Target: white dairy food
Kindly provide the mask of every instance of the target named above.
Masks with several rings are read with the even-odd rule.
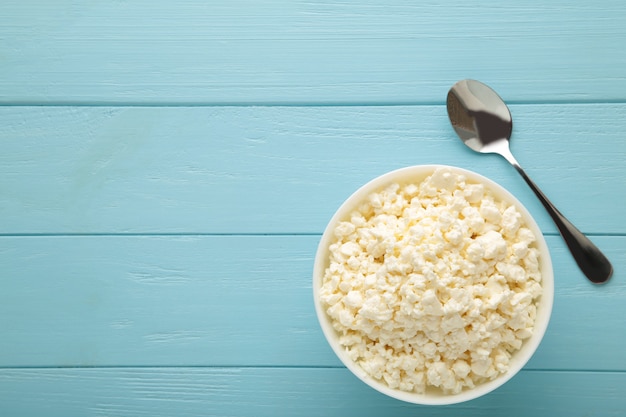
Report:
[[[392,388],[421,394],[429,387],[436,387],[447,393],[456,393],[507,373],[510,357],[532,333],[536,314],[536,303],[542,292],[539,254],[532,231],[526,227],[516,207],[497,199],[481,184],[467,182],[464,176],[452,173],[449,169],[440,168],[419,184],[392,184],[373,194],[334,229],[335,238],[329,249],[329,261],[320,291],[320,300],[350,358],[375,379],[382,381]]]

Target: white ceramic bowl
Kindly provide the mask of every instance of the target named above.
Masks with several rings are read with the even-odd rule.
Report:
[[[427,389],[425,394],[412,393],[394,389],[368,375],[360,366],[349,358],[345,350],[339,343],[339,338],[329,318],[323,309],[319,300],[319,294],[324,274],[329,262],[329,247],[334,237],[333,232],[340,221],[345,220],[356,207],[371,193],[379,190],[391,182],[405,183],[410,182],[419,183],[443,165],[420,165],[395,170],[372,180],[353,193],[339,208],[331,219],[320,241],[316,255],[313,274],[313,290],[316,313],[325,337],[337,356],[350,371],[369,386],[388,396],[411,403],[433,405],[444,405],[467,401],[484,395],[503,385],[524,367],[538,347],[546,331],[551,314],[554,295],[554,285],[552,265],[548,247],[541,231],[528,211],[514,196],[501,186],[479,174],[461,168],[445,166],[457,174],[462,174],[470,181],[484,184],[493,194],[495,198],[514,204],[522,216],[527,227],[532,230],[537,239],[536,243],[540,253],[540,268],[542,275],[543,294],[538,301],[536,318],[533,335],[524,341],[522,348],[513,354],[509,364],[510,370],[493,380],[462,391],[458,394],[445,394],[436,389]]]

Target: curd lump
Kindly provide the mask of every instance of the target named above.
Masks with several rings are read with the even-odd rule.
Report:
[[[447,394],[455,394],[506,373],[511,356],[532,333],[536,314],[536,303],[542,292],[538,250],[535,246],[535,236],[525,225],[515,206],[499,200],[483,184],[470,182],[446,168],[440,168],[419,184],[392,184],[373,194],[334,229],[335,238],[329,249],[329,262],[320,292],[321,302],[350,358],[372,377],[395,389],[423,394],[428,387],[437,387]]]

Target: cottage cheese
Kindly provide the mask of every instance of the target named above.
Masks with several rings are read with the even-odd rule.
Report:
[[[497,199],[481,184],[472,183],[442,167],[419,184],[392,184],[373,194],[334,230],[335,238],[329,249],[329,262],[320,292],[321,302],[350,358],[372,377],[395,389],[423,394],[429,386],[453,394],[493,379],[507,372],[511,356],[532,333],[536,314],[536,303],[542,292],[538,250],[535,246],[535,236],[525,225],[516,207]]]

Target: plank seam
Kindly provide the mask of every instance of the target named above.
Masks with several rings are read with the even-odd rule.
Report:
[[[42,102],[34,101],[0,101],[0,107],[112,107],[124,108],[128,107],[147,108],[182,108],[187,107],[191,108],[204,107],[291,107],[295,108],[326,107],[424,107],[445,106],[445,101],[399,101],[353,102],[349,101],[343,102],[328,101],[312,102],[293,102],[289,101],[283,102],[278,101],[274,102],[167,102],[125,102],[109,101],[97,102],[63,101]],[[620,99],[598,100],[599,99],[579,100],[507,100],[507,105],[595,105],[626,104],[626,98]]]
[[[230,236],[235,237],[293,237],[304,236],[321,237],[323,233],[315,232],[279,232],[275,233],[271,232],[248,233],[244,232],[224,233],[213,233],[209,232],[205,233],[184,232],[160,233],[157,232],[153,233],[96,233],[0,233],[0,238],[15,238],[24,237],[22,238],[39,237],[101,237],[226,237]],[[625,237],[626,233],[612,233],[590,232],[584,235],[594,237]],[[544,232],[543,236],[559,236],[558,232]]]
[[[114,365],[89,366],[0,366],[0,371],[23,370],[70,370],[74,369],[79,370],[95,370],[99,369],[108,370],[134,370],[183,369],[238,369],[253,370],[257,369],[262,370],[283,369],[316,370],[314,369],[324,370],[347,369],[343,366],[320,366],[308,365],[304,366],[292,365],[210,365]],[[626,370],[585,369],[568,369],[546,368],[524,368],[520,372],[543,373],[594,373],[617,374],[626,373]]]

